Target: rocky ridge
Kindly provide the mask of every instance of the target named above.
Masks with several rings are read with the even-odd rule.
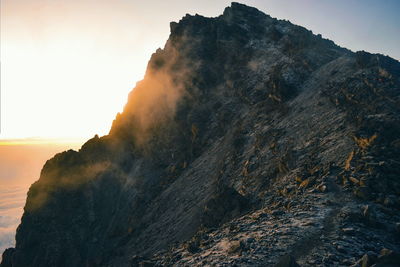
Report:
[[[400,246],[400,179],[400,63],[386,56],[346,50],[300,26],[272,18],[256,9],[233,2],[220,17],[212,18],[186,15],[179,23],[171,23],[171,34],[164,48],[152,55],[145,77],[131,93],[123,112],[117,116],[108,135],[91,139],[78,151],[68,151],[57,155],[45,164],[39,180],[30,187],[24,214],[16,236],[16,247],[4,251],[2,266],[223,266],[373,266],[398,266]]]

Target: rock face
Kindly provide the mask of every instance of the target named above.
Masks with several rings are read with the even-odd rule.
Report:
[[[171,34],[165,46],[152,55],[144,78],[131,93],[123,112],[117,116],[108,135],[94,138],[85,143],[79,151],[66,151],[49,160],[43,168],[40,179],[31,186],[22,219],[16,235],[16,247],[5,251],[2,266],[140,266],[165,265],[188,266],[203,265],[240,266],[347,266],[369,262],[384,248],[396,256],[400,248],[398,226],[400,219],[399,203],[400,185],[400,63],[388,57],[364,52],[354,53],[287,21],[276,20],[251,7],[233,3],[221,16],[214,18],[187,15],[178,23],[171,23]],[[396,264],[397,258],[386,253],[382,258]]]

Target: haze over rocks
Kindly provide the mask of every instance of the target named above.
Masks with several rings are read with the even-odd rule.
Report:
[[[251,7],[233,2],[221,16],[214,18],[186,15],[177,23],[171,23],[171,34],[165,46],[152,55],[144,78],[131,93],[123,112],[117,116],[108,135],[91,139],[78,151],[65,151],[46,162],[39,180],[30,187],[24,214],[16,236],[16,247],[4,251],[2,266],[272,266],[381,266],[398,266],[400,246],[400,63],[390,57],[362,52],[354,53],[287,21],[277,20]]]

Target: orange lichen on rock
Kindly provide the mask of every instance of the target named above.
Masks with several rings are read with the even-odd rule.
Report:
[[[378,137],[377,134],[375,134],[368,138],[369,137],[362,138],[364,137],[357,138],[359,137],[354,136],[354,139],[356,143],[361,149],[365,149],[372,145],[372,144],[377,137]]]
[[[345,170],[349,170],[351,166],[351,162],[354,156],[355,152],[353,150],[349,155],[345,162]]]

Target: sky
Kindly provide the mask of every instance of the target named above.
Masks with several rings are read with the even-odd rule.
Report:
[[[152,53],[158,48],[163,46],[169,35],[169,22],[177,21],[187,13],[214,17],[222,14],[224,7],[229,6],[231,1],[215,0],[171,0],[167,1],[157,0],[16,0],[1,0],[1,112],[0,139],[37,138],[47,139],[88,138],[97,134],[102,135],[107,134],[116,113],[122,111],[128,94],[139,80],[143,78],[147,63]],[[240,2],[256,7],[273,17],[289,20],[293,23],[301,25],[354,51],[363,50],[389,55],[400,60],[400,1],[396,0],[250,0]]]
[[[0,145],[0,262],[2,253],[6,248],[14,246],[15,242],[15,230],[19,224],[26,199],[28,189],[31,184],[39,178],[41,169],[46,160],[54,156],[54,154],[61,152],[68,149],[78,149],[80,144],[63,143],[59,144],[37,143],[31,144],[5,145]]]

